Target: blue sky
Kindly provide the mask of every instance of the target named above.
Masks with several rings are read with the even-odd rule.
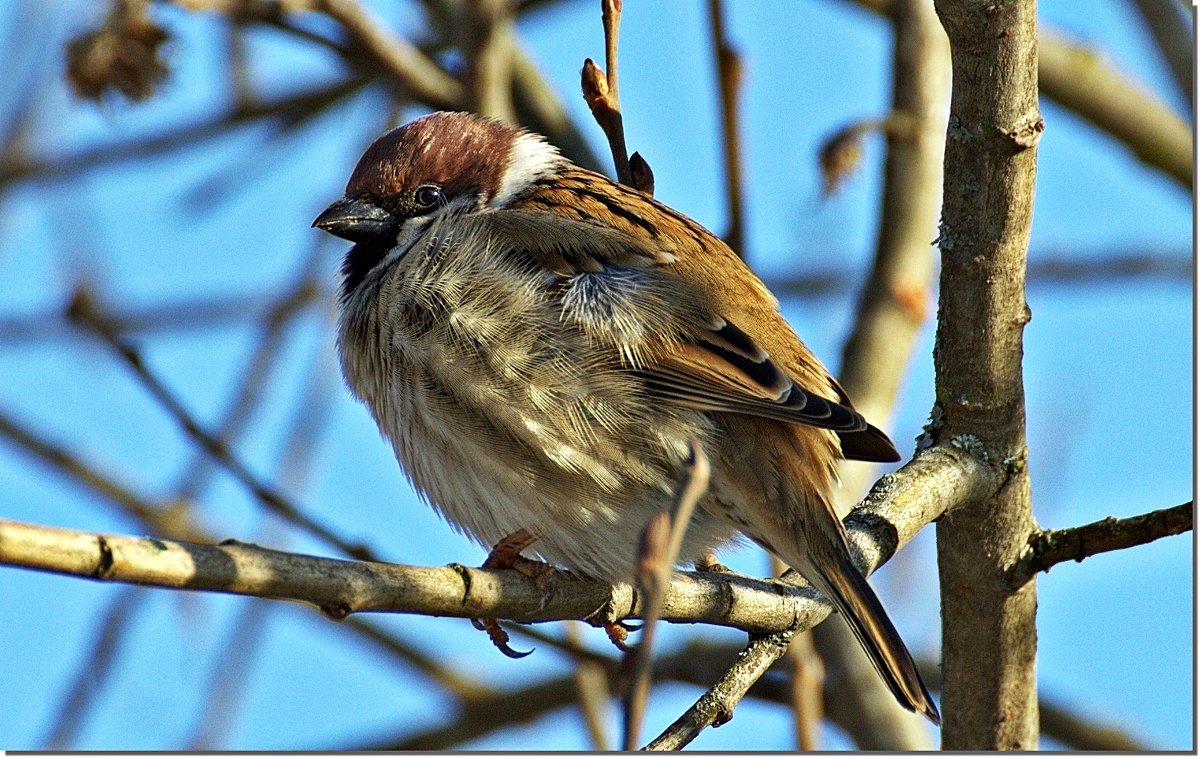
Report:
[[[0,196],[0,320],[54,311],[82,274],[95,282],[106,301],[138,308],[192,297],[267,294],[292,281],[315,250],[323,279],[332,283],[342,246],[309,229],[310,220],[339,193],[358,153],[387,123],[387,106],[379,96],[364,96],[273,143],[263,128],[249,127],[173,155],[87,171],[63,181],[19,183]],[[1025,365],[1035,517],[1045,527],[1063,527],[1185,503],[1193,491],[1192,283],[1147,277],[1081,285],[1030,283]],[[729,2],[729,38],[744,54],[748,257],[760,272],[860,271],[872,253],[880,185],[881,141],[869,139],[862,168],[837,196],[823,201],[814,156],[821,141],[844,124],[887,112],[891,41],[887,24],[848,1]],[[1042,694],[1097,720],[1126,728],[1155,748],[1193,748],[1193,546],[1189,535],[1055,569],[1039,580],[1039,683]],[[262,406],[237,451],[265,476],[278,476],[298,427],[320,428],[320,440],[283,481],[310,512],[393,561],[431,565],[482,560],[482,553],[415,499],[365,412],[344,394],[333,356],[332,302],[307,310],[289,329]],[[425,682],[298,605],[266,604],[256,654],[243,673],[237,709],[214,747],[253,749],[335,747],[436,724],[444,703]],[[170,494],[192,458],[186,440],[113,356],[83,337],[63,335],[31,342],[0,341],[0,407],[150,497]],[[628,140],[655,168],[656,196],[720,232],[727,222],[704,2],[627,3],[622,30],[622,94]],[[1127,253],[1192,255],[1192,196],[1071,113],[1043,100],[1047,129],[1041,143],[1031,259],[1099,260]],[[139,601],[129,636],[74,744],[78,748],[172,749],[192,740],[219,659],[246,600],[137,590]],[[40,748],[110,606],[126,589],[0,567],[0,641],[6,685],[0,688],[0,748]],[[203,117],[221,105],[219,26],[167,8],[162,17],[176,32],[173,74],[160,97],[143,106],[81,106],[71,100],[54,66],[41,89],[33,148],[38,155],[71,152]],[[146,334],[138,339],[151,366],[201,419],[219,419],[259,338],[256,326]],[[1093,47],[1175,108],[1184,108],[1130,2],[1042,3],[1042,26]],[[112,532],[137,533],[137,525],[3,443],[0,447],[0,517]],[[604,52],[594,2],[553,3],[520,24],[523,46],[546,71],[600,156],[605,142],[576,93],[580,63]],[[549,649],[516,663],[500,656],[464,621],[394,616],[379,623],[497,686],[515,686],[567,668]],[[932,529],[873,579],[911,648],[933,655],[939,637]],[[323,554],[329,549],[276,525],[236,484],[218,475],[203,497],[203,522],[219,536]],[[337,60],[259,31],[252,36],[256,86],[285,92],[338,75]],[[856,299],[849,291],[807,302],[784,301],[784,312],[812,349],[835,366]],[[694,745],[709,749],[790,747],[790,724],[781,708],[746,702],[728,728],[707,731]],[[922,333],[891,432],[906,455],[932,407],[932,322]],[[565,711],[474,743],[480,748],[586,748],[577,715]],[[34,62],[86,22],[77,2],[37,3],[37,24],[24,23],[30,56],[11,78],[40,75]],[[646,732],[669,723],[699,692],[673,685],[655,690]],[[761,573],[764,559],[748,550],[725,559],[736,568]],[[22,6],[0,8],[0,31],[10,40]],[[674,628],[662,638],[668,647],[700,631]],[[403,29],[420,21],[404,10],[389,16]],[[733,643],[733,632],[702,631]]]

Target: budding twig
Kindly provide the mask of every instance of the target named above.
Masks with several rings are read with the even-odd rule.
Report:
[[[682,479],[670,512],[660,512],[649,521],[642,533],[637,574],[645,605],[642,613],[644,624],[640,643],[626,659],[631,665],[633,675],[625,700],[625,721],[624,750],[635,750],[651,681],[652,644],[656,621],[660,618],[665,594],[682,545],[683,538],[698,500],[707,492],[710,478],[710,464],[699,442],[691,440],[691,459]]]
[[[606,135],[613,158],[618,181],[648,194],[653,194],[653,175],[644,159],[635,153],[636,170],[631,164],[624,135],[618,88],[618,75],[617,46],[622,0],[601,0],[602,18],[605,41],[606,71],[599,68],[591,58],[585,59],[581,75],[581,86],[584,98],[597,122]]]

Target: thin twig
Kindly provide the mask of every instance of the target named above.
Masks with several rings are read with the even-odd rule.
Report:
[[[367,619],[351,616],[343,622],[344,626],[353,630],[361,636],[369,640],[398,660],[418,672],[425,678],[462,702],[482,700],[496,696],[495,689],[446,666],[441,656],[435,657],[426,654],[406,641],[400,639],[383,630]],[[525,626],[517,629],[524,630]]]
[[[1103,61],[1101,55],[1043,30],[1038,35],[1038,83],[1041,95],[1078,114],[1125,145],[1146,164],[1167,174],[1190,190],[1192,179],[1192,128],[1158,98]],[[855,4],[886,16],[891,14],[895,0],[854,0]]]
[[[103,474],[72,451],[35,433],[0,409],[0,436],[80,486],[100,496],[117,507],[123,514],[134,519],[151,533],[178,540],[203,542],[211,540],[211,536],[206,533],[191,520],[185,509],[158,506],[133,491],[120,481]]]
[[[584,98],[595,119],[605,134],[608,140],[618,180],[622,184],[640,189],[633,179],[623,128],[623,119],[619,102],[617,64],[617,46],[622,0],[601,0],[605,44],[607,73],[599,68],[591,58],[586,59],[581,74],[581,86]]]
[[[230,732],[230,725],[238,713],[239,699],[249,682],[245,672],[251,668],[265,641],[265,632],[269,614],[278,608],[265,600],[255,599],[241,607],[226,640],[220,647],[220,654],[213,665],[202,707],[197,710],[199,718],[190,741],[185,749],[189,751],[216,751],[226,748],[223,738]]]
[[[1157,43],[1161,56],[1171,72],[1179,93],[1191,112],[1194,82],[1193,58],[1195,53],[1191,14],[1186,6],[1176,0],[1137,0],[1136,5]]]
[[[740,256],[745,256],[745,242],[742,175],[741,142],[738,114],[743,71],[740,55],[726,40],[722,0],[709,0],[709,10],[714,56],[718,75],[727,200],[729,204],[729,225],[723,239]]]
[[[1012,587],[1020,587],[1040,572],[1047,572],[1056,564],[1070,560],[1080,562],[1093,555],[1143,545],[1161,538],[1191,531],[1194,527],[1194,502],[1190,501],[1183,504],[1131,517],[1119,519],[1110,517],[1081,526],[1059,530],[1041,531],[1031,537],[1026,552],[1009,571]]]
[[[7,157],[0,167],[0,187],[19,180],[41,179],[58,179],[99,166],[131,159],[140,159],[184,148],[192,148],[203,140],[222,135],[231,129],[245,124],[274,119],[295,122],[327,108],[360,91],[370,82],[365,79],[356,77],[287,97],[235,106],[213,116],[206,115],[197,121],[179,126],[152,137],[134,139],[84,150],[69,156],[52,160]]]
[[[286,289],[285,294],[271,310],[265,314],[259,340],[243,374],[242,382],[213,435],[227,447],[248,425],[267,385],[271,369],[283,344],[287,327],[311,300],[311,294],[319,290],[317,282],[317,265],[320,260],[318,253],[323,245],[317,244],[303,267],[300,275],[294,285]],[[195,500],[212,470],[211,457],[200,452],[178,486],[178,499],[184,501]],[[295,435],[289,435],[288,440],[296,440]]]
[[[513,94],[515,105],[522,122],[532,124],[536,131],[545,136],[576,164],[595,171],[602,171],[602,164],[567,111],[558,91],[548,84],[544,75],[533,61],[521,49],[514,49],[513,54]]]
[[[908,373],[920,331],[927,317],[934,260],[932,245],[939,211],[950,60],[945,34],[928,0],[896,0],[892,6],[892,96],[889,117],[870,124],[887,135],[883,190],[879,206],[876,242],[870,273],[860,293],[851,332],[844,345],[838,379],[863,416],[885,429],[894,413],[903,377]],[[933,744],[922,718],[902,708],[844,622],[821,624],[810,633],[825,666],[828,708],[834,690],[842,698],[841,711],[855,715],[842,723],[860,750],[932,750]],[[877,475],[877,466],[845,462],[839,468],[840,487],[835,494],[839,512],[849,509]],[[848,166],[827,169],[826,180]],[[850,132],[866,128],[859,123]]]
[[[576,693],[569,676],[524,688],[494,693],[474,707],[459,713],[450,722],[442,721],[430,730],[413,734],[406,728],[400,736],[349,746],[352,751],[380,752],[410,749],[447,750],[515,724],[529,723],[548,712],[571,705]],[[1038,703],[1043,723],[1043,735],[1075,750],[1146,752],[1148,747],[1106,722],[1088,719],[1043,699]],[[725,671],[725,662],[733,659],[741,652],[739,647],[694,638],[660,659],[654,669],[655,682],[675,682],[703,687]],[[562,645],[562,640],[550,637],[528,627],[519,627],[518,633],[531,636],[545,645],[553,638],[564,651],[580,660],[592,662],[606,673],[611,686],[615,686],[621,674],[619,660],[576,646]],[[776,666],[749,689],[746,696],[766,703],[787,704],[789,695],[786,682]],[[935,661],[919,660],[918,665],[924,679],[935,690],[940,687],[940,672]],[[831,709],[828,715],[834,723],[845,729],[847,714]]]
[[[122,341],[105,322],[103,316],[97,312],[95,304],[88,297],[75,297],[69,308],[70,317],[78,323],[92,329],[121,357],[147,389],[184,431],[237,480],[241,483],[269,510],[289,522],[305,530],[346,554],[364,560],[373,560],[373,554],[365,545],[349,543],[307,515],[271,486],[259,480],[221,441],[202,427],[180,402],[145,365],[139,352]]]
[[[577,657],[575,661],[574,677],[579,705],[590,740],[592,748],[598,751],[610,751],[608,736],[605,727],[607,720],[608,702],[612,692],[604,665],[587,657]],[[575,648],[580,648],[581,626],[580,622],[567,622],[565,629],[566,642]],[[520,627],[524,632],[528,627]]]
[[[129,628],[137,607],[147,594],[135,586],[122,589],[113,600],[105,617],[99,625],[99,633],[94,635],[95,643],[91,651],[82,658],[83,664],[76,672],[64,702],[55,712],[55,723],[44,743],[45,749],[55,752],[70,750],[90,706],[98,700],[103,686],[108,682],[113,663],[122,640]]]
[[[733,716],[733,709],[744,697],[752,685],[780,658],[785,654],[794,632],[789,630],[753,639],[719,681],[707,690],[703,696],[656,738],[645,746],[644,750],[679,750],[691,742],[706,728],[727,723]]]
[[[632,679],[625,700],[625,725],[623,741],[625,750],[636,749],[651,679],[653,641],[656,624],[662,613],[664,595],[673,569],[677,562],[683,539],[698,501],[707,493],[710,479],[710,463],[700,443],[693,439],[690,443],[691,456],[679,485],[669,514],[664,512],[653,518],[643,531],[637,573],[638,579],[644,598],[643,616],[644,622],[640,642],[631,654]]]
[[[814,644],[813,629],[794,636],[783,659],[787,677],[796,750],[810,752],[817,749],[819,725],[823,717],[824,664]],[[770,555],[772,576],[780,576],[790,568],[776,556]],[[818,627],[831,625],[823,624]]]

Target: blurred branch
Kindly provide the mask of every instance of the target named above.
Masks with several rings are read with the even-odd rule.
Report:
[[[471,110],[483,115],[499,119],[508,123],[515,123],[516,115],[513,100],[513,57],[514,43],[512,8],[509,0],[468,0],[464,6],[464,18],[460,30],[464,40],[462,46],[466,60],[467,93]]]
[[[192,329],[206,329],[249,322],[267,322],[281,318],[308,305],[327,302],[328,292],[315,282],[310,288],[287,291],[282,297],[273,292],[261,295],[204,296],[120,311],[116,305],[106,313],[106,320],[115,331],[124,334],[139,334],[184,331]],[[30,316],[19,316],[0,319],[0,344],[47,338],[56,336],[69,337],[75,334],[60,307],[50,311]]]
[[[387,32],[382,21],[356,0],[315,0],[314,7],[343,25],[355,46],[371,55],[392,77],[405,95],[439,109],[457,109],[462,107],[465,99],[463,87],[459,82],[443,71],[410,42]]]
[[[1137,0],[1136,5],[1158,45],[1159,51],[1173,77],[1181,95],[1189,107],[1189,115],[1194,105],[1194,82],[1193,57],[1195,53],[1194,42],[1195,31],[1192,27],[1190,10],[1177,0]]]
[[[745,256],[745,240],[742,178],[741,141],[738,115],[743,73],[741,58],[736,50],[728,43],[725,33],[725,23],[722,0],[709,0],[709,15],[714,55],[719,84],[719,96],[722,127],[727,200],[730,214],[729,226],[723,238],[739,256]]]
[[[77,173],[124,160],[140,159],[184,148],[194,147],[197,142],[223,134],[237,126],[274,119],[290,123],[299,122],[357,92],[369,83],[367,79],[353,78],[284,98],[237,104],[223,112],[192,123],[174,127],[161,134],[93,148],[60,158],[31,158],[19,155],[6,154],[0,167],[0,188],[18,181],[36,179],[59,179]]]
[[[826,715],[825,698],[826,668],[814,645],[812,630],[807,634],[799,634],[795,636],[784,658],[787,669],[790,700],[789,704],[794,724],[795,744],[797,751],[810,752],[818,749],[820,744],[818,737],[820,724]],[[817,628],[833,624],[821,624]]]
[[[593,749],[599,751],[611,751],[605,726],[607,722],[607,704],[613,690],[620,685],[610,683],[608,675],[603,665],[595,660],[582,656],[575,659],[574,681],[579,706]],[[577,622],[567,622],[565,631],[567,641],[579,648],[581,625]],[[527,631],[526,627],[519,631]]]
[[[272,365],[277,361],[288,326],[319,290],[317,279],[317,265],[320,260],[318,253],[324,246],[318,241],[295,283],[285,289],[284,294],[263,317],[259,340],[242,376],[241,384],[215,432],[215,437],[226,446],[247,427],[266,387]],[[199,453],[178,488],[182,500],[194,500],[212,468],[211,458],[203,453]],[[301,439],[311,441],[315,424],[298,425],[296,433],[289,435],[289,448],[294,448]]]
[[[238,714],[238,700],[249,682],[245,672],[251,669],[265,639],[265,633],[268,616],[276,607],[256,598],[241,607],[226,639],[220,646],[220,654],[215,663],[202,700],[202,706],[197,709],[198,720],[186,750],[210,752],[228,748],[223,740],[229,733],[231,724]]]
[[[448,750],[515,724],[529,723],[540,716],[573,703],[569,677],[563,677],[553,683],[549,681],[524,688],[491,693],[469,709],[460,709],[455,718],[426,731],[350,746],[351,751]],[[1147,747],[1107,723],[1092,721],[1043,699],[1039,704],[1039,711],[1043,716],[1043,735],[1073,749],[1093,751],[1113,750],[1146,753]],[[740,647],[694,639],[658,659],[654,671],[655,682],[677,682],[705,687],[723,673],[740,652]],[[789,684],[776,666],[749,688],[746,697],[787,706],[789,697]],[[580,648],[572,648],[564,651],[598,667],[607,678],[610,687],[616,687],[621,676],[620,661]],[[941,676],[935,661],[917,661],[923,677],[935,690],[940,688]],[[845,730],[846,719],[855,717],[834,706],[827,714],[832,722]],[[531,633],[544,643],[553,641],[531,629],[521,629],[522,634]],[[835,697],[833,702],[845,702]]]
[[[630,681],[625,699],[623,750],[635,751],[649,693],[653,660],[652,656],[655,627],[662,613],[665,589],[678,562],[680,548],[697,503],[709,490],[711,465],[698,440],[690,440],[690,457],[676,491],[670,512],[658,512],[642,530],[639,547],[636,574],[639,590],[644,598],[642,613],[644,621],[639,644],[627,656],[627,664],[631,670]]]
[[[286,293],[282,300],[275,294],[200,297],[161,304],[121,310],[114,304],[105,317],[117,332],[133,335],[154,334],[234,325],[266,319],[279,310],[327,301],[330,293],[318,284],[318,289]],[[1029,284],[1036,285],[1108,284],[1134,280],[1154,280],[1191,282],[1193,273],[1191,251],[1161,254],[1150,250],[1099,254],[1096,258],[1081,260],[1059,253],[1043,254],[1029,265]],[[848,269],[778,276],[763,277],[770,290],[781,297],[842,297],[857,286],[862,278],[857,272]],[[0,345],[42,339],[71,337],[70,325],[58,308],[34,315],[0,317]]]
[[[136,350],[125,344],[106,322],[94,303],[82,289],[69,305],[69,313],[72,320],[95,331],[125,362],[150,393],[179,425],[185,433],[253,494],[271,512],[350,556],[366,560],[374,559],[371,552],[365,545],[349,543],[302,512],[271,486],[261,481],[235,457],[224,443],[202,427],[171,392],[151,373]]]
[[[1042,92],[1126,145],[1145,163],[1166,173],[1188,190],[1192,189],[1193,139],[1191,127],[1156,97],[1136,84],[1092,50],[1043,33],[1039,53],[1039,86]]]
[[[1152,752],[1150,748],[1119,728],[1104,720],[1090,720],[1064,707],[1042,698],[1039,702],[1038,712],[1043,736],[1055,740],[1070,749],[1089,752],[1119,752],[1145,754]]]
[[[934,264],[933,241],[940,209],[947,95],[950,82],[950,55],[945,33],[929,0],[896,0],[891,7],[893,31],[892,104],[885,131],[887,138],[883,192],[880,200],[875,253],[869,277],[861,292],[854,323],[843,349],[838,379],[858,410],[875,424],[887,429],[918,338],[928,317]],[[837,681],[841,710],[849,715],[844,724],[859,750],[928,750],[934,747],[921,717],[901,707],[844,622],[823,624],[812,630],[813,642],[825,663],[827,686]],[[878,467],[845,461],[838,470],[842,485],[836,494],[840,511],[848,510],[860,493],[868,487]]]
[[[1110,517],[1078,527],[1059,530],[1043,530],[1031,536],[1025,554],[1009,570],[1009,580],[1013,587],[1020,587],[1041,572],[1048,572],[1054,565],[1069,560],[1080,562],[1093,555],[1143,545],[1161,538],[1194,530],[1194,503],[1190,501],[1176,506],[1122,519]]]
[[[118,480],[103,474],[69,450],[34,433],[4,412],[0,410],[0,437],[6,438],[10,443],[54,469],[75,483],[95,493],[116,506],[126,515],[135,519],[152,533],[169,538],[187,541],[206,541],[211,538],[192,522],[185,508],[157,506],[134,492]]]
[[[1042,30],[1038,37],[1038,83],[1042,94],[1068,109],[1074,111],[1133,151],[1143,162],[1165,173],[1190,190],[1192,186],[1192,128],[1155,96],[1136,85],[1123,74],[1104,63],[1097,54]],[[890,15],[895,0],[853,0],[856,4],[885,16]]]
[[[95,642],[90,652],[82,657],[82,664],[76,672],[64,702],[55,712],[55,723],[44,743],[44,749],[53,752],[70,750],[89,708],[99,696],[101,688],[108,682],[117,652],[125,635],[128,630],[137,607],[146,594],[137,587],[125,587],[111,601],[108,612],[98,625],[99,633],[94,635]]]

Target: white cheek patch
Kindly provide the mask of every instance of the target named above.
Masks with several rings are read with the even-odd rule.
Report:
[[[518,136],[512,144],[508,164],[496,194],[489,203],[489,207],[496,208],[501,207],[540,178],[554,172],[564,160],[556,149],[544,141],[540,136],[528,132]]]

